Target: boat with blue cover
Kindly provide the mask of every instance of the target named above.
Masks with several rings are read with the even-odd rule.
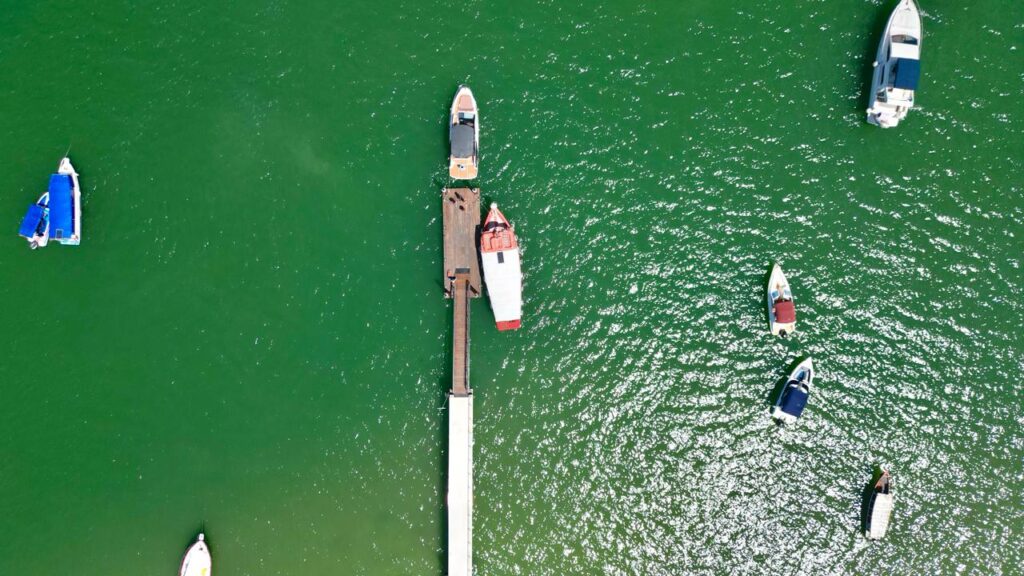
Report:
[[[47,246],[49,235],[49,210],[48,205],[49,193],[47,192],[42,194],[35,204],[31,204],[21,223],[19,230],[19,235],[25,238],[29,242],[31,249]]]
[[[808,400],[813,381],[813,364],[812,359],[808,357],[796,366],[789,377],[771,412],[772,417],[780,422],[790,424],[796,422],[802,414]]]
[[[56,172],[50,176],[47,192],[30,207],[19,229],[19,234],[28,240],[32,248],[44,246],[51,240],[66,245],[79,245],[81,238],[81,192],[77,173],[68,157],[63,157]]]

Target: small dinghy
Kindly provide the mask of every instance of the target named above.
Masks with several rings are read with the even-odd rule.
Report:
[[[27,239],[32,249],[46,246],[49,238],[49,209],[48,207],[49,195],[48,191],[40,197],[35,204],[30,205],[29,209],[23,219],[19,229],[19,235]]]
[[[887,531],[893,506],[892,482],[889,471],[883,470],[881,476],[875,484],[868,503],[867,526],[864,535],[869,539],[880,539],[884,537]]]
[[[784,337],[795,330],[796,319],[793,298],[788,282],[780,266],[775,264],[772,270],[767,291],[767,297],[769,316],[769,321],[771,334]]]
[[[206,544],[204,534],[200,533],[195,542],[190,546],[182,560],[179,576],[211,576],[212,560],[209,549]]]
[[[867,122],[883,128],[896,127],[913,106],[920,75],[920,52],[922,40],[922,24],[919,10],[913,0],[901,0],[890,17],[882,37],[874,65],[873,77],[867,112]]]
[[[451,106],[450,123],[450,177],[457,180],[473,179],[478,176],[479,125],[477,104],[471,90],[465,86],[460,86]]]
[[[521,316],[522,281],[518,243],[512,226],[495,204],[492,203],[481,232],[480,247],[484,278],[498,331],[519,329]]]
[[[813,360],[809,357],[797,365],[789,377],[771,412],[773,418],[783,423],[790,424],[795,423],[802,414],[807,402],[813,381]]]

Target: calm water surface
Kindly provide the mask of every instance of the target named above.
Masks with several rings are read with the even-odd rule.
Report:
[[[0,20],[0,145],[0,350],[0,574],[172,574],[189,539],[206,529],[219,575],[440,574],[444,571],[444,396],[449,378],[450,304],[442,299],[439,189],[447,184],[445,110],[458,83],[470,83],[481,103],[483,200],[498,200],[521,234],[526,274],[524,329],[497,334],[485,299],[472,303],[476,436],[475,562],[480,575],[875,574],[1023,574],[1022,313],[1024,3],[990,0],[925,2],[924,76],[917,107],[897,130],[881,131],[863,123],[871,58],[892,2],[845,0],[634,2],[246,2],[5,2]],[[85,187],[83,244],[30,252],[14,230],[68,145]],[[781,430],[768,421],[769,394],[796,357],[814,355],[818,386],[799,425]],[[870,544],[859,534],[860,496],[876,465],[890,466],[897,482],[896,507],[888,539]],[[783,263],[797,297],[800,331],[787,341],[768,337],[762,292],[771,260]]]

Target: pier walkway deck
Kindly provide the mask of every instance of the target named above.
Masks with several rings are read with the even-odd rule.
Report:
[[[448,399],[449,423],[448,476],[447,506],[448,510],[448,576],[469,576],[473,575],[472,560],[472,536],[473,398],[469,378],[470,312],[469,299],[481,296],[480,262],[477,254],[478,232],[481,218],[478,189],[445,189],[443,196],[443,220],[445,296],[454,299],[453,314],[453,341],[452,384]]]

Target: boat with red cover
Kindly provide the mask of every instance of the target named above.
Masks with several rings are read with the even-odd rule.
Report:
[[[520,264],[520,253],[513,227],[499,209],[496,204],[492,203],[481,232],[480,247],[484,278],[498,331],[512,330],[520,328],[522,292],[522,280]]]
[[[772,270],[767,291],[767,296],[770,330],[773,335],[785,336],[795,330],[796,319],[794,301],[788,282],[779,265],[775,264]]]

